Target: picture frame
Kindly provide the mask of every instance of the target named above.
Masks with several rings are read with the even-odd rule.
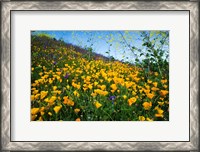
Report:
[[[2,47],[1,56],[1,150],[9,151],[32,150],[36,151],[51,150],[60,151],[65,150],[88,151],[86,150],[95,151],[100,151],[104,150],[109,151],[118,150],[139,151],[137,150],[170,151],[199,151],[199,76],[199,5],[199,1],[178,1],[174,2],[158,1],[154,2],[138,1],[83,1],[54,1],[50,2],[44,1],[1,1],[1,10],[2,14],[1,19],[1,49]],[[52,12],[57,10],[60,11],[74,10],[78,11],[82,10],[108,10],[113,11],[115,10],[120,11],[124,10],[135,11],[151,11],[155,12],[164,11],[171,11],[175,12],[184,11],[189,11],[189,63],[189,96],[189,140],[187,141],[149,141],[108,141],[110,140],[102,141],[80,141],[44,141],[12,141],[11,137],[15,132],[15,128],[11,131],[11,120],[15,117],[12,112],[13,108],[11,103],[13,99],[12,94],[14,88],[12,84],[13,81],[11,73],[13,73],[11,69],[13,49],[12,45],[15,40],[12,36],[11,26],[15,23],[12,19],[12,13],[19,11],[34,11],[38,12],[43,11]]]

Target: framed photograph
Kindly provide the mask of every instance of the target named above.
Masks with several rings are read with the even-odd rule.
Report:
[[[171,2],[158,1],[154,2],[138,1],[44,1],[1,1],[1,46],[2,50],[1,57],[1,150],[13,151],[28,150],[40,151],[45,150],[63,151],[64,150],[89,151],[103,150],[110,151],[117,150],[136,151],[140,150],[167,151],[199,151],[199,145],[199,10],[199,1],[183,1]]]

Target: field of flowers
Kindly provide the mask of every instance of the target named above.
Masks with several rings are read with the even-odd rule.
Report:
[[[138,66],[114,60],[110,60],[102,57],[93,57],[88,59],[85,54],[76,51],[75,47],[68,45],[68,46],[63,42],[47,37],[32,36],[31,45],[31,120],[34,121],[169,121],[169,88],[168,75],[153,71],[144,72],[144,69]]]

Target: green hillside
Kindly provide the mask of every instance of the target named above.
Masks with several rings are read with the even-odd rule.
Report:
[[[34,121],[90,121],[146,121],[169,121],[169,95],[168,74],[161,74],[157,71],[145,71],[145,69],[140,66],[133,65],[108,58],[85,49],[65,43],[54,38],[43,35],[32,35],[31,40],[31,120]]]

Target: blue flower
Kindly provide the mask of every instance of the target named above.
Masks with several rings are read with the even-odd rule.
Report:
[[[67,72],[66,75],[63,77],[66,79],[68,79],[69,75]]]
[[[114,96],[110,96],[109,99],[113,101],[113,99],[114,101],[116,97]]]

